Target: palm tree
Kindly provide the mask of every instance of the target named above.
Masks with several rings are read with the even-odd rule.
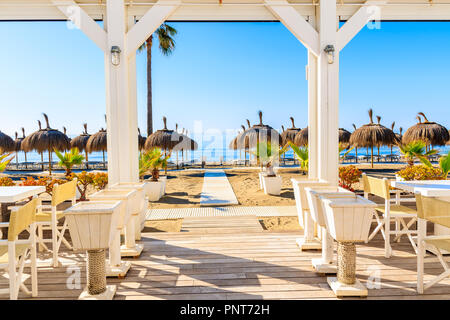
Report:
[[[151,52],[153,41],[153,33],[146,41],[137,51],[140,52],[146,49],[147,57],[147,133],[148,137],[153,132],[152,105],[152,78],[151,74],[152,66],[152,52]],[[158,37],[159,43],[159,49],[163,55],[168,56],[174,52],[175,46],[175,41],[173,37],[177,34],[177,30],[165,23],[164,23],[155,31],[154,35]]]
[[[419,141],[412,142],[404,145],[399,145],[400,151],[405,157],[407,161],[409,167],[414,166],[414,162],[415,158],[419,159],[423,164],[429,167],[433,166],[428,159],[429,156],[437,153],[437,150],[431,150],[427,151],[425,142],[419,140]]]

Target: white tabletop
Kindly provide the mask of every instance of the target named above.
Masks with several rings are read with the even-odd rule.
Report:
[[[43,186],[9,186],[11,187],[2,186],[0,189],[0,203],[16,202],[27,198],[32,196],[37,195],[46,191],[46,188]]]
[[[450,180],[426,180],[422,181],[391,181],[391,185],[396,188],[404,190],[413,193],[417,192],[424,196],[437,197],[445,197],[450,196]]]

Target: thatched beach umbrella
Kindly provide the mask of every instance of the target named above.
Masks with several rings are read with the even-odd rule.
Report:
[[[261,110],[258,112],[260,123],[255,125],[248,129],[238,138],[238,143],[250,146],[248,148],[255,148],[259,142],[270,142],[274,140],[281,145],[282,143],[282,139],[279,133],[274,129],[271,126],[263,124],[262,119],[263,114]]]
[[[107,131],[102,128],[96,133],[91,135],[88,140],[86,146],[86,151],[90,153],[95,152],[99,152],[101,151],[103,155],[103,161],[104,167],[106,163],[105,160],[105,151],[107,151]]]
[[[432,122],[428,120],[424,113],[419,112],[417,118],[419,122],[415,125],[409,128],[405,133],[402,138],[402,143],[407,144],[416,141],[422,141],[429,145],[433,145],[442,146],[446,144],[450,139],[449,132],[445,127],[435,122]],[[420,116],[424,117],[424,122],[422,122]]]
[[[302,129],[295,127],[294,121],[294,117],[290,117],[292,123],[292,127],[285,130],[283,126],[283,131],[281,134],[281,138],[283,141],[283,145],[284,145],[289,142],[293,142],[294,144],[295,137]]]
[[[15,144],[13,139],[8,135],[0,131],[0,153],[15,151]]]
[[[145,143],[146,141],[146,137],[143,137],[141,134],[141,132],[139,128],[138,129],[138,146],[139,150],[143,150],[144,148]]]
[[[49,124],[48,116],[44,113],[43,115],[45,119],[47,126],[46,128],[39,131],[35,134],[30,135],[26,137],[22,142],[22,146],[23,150],[27,152],[33,150],[35,150],[42,153],[48,151],[49,171],[50,176],[52,172],[51,163],[51,155],[54,149],[62,151],[70,149],[70,142],[68,137],[63,133],[56,129],[52,129]]]
[[[145,150],[149,150],[156,147],[160,148],[164,150],[172,150],[176,145],[182,141],[182,136],[173,130],[167,129],[167,118],[164,116],[163,118],[164,128],[156,131],[149,136],[147,138],[144,146]]]
[[[282,144],[282,139],[279,133],[269,125],[264,125],[262,119],[263,115],[262,110],[258,112],[260,123],[253,126],[245,131],[238,139],[238,144],[243,145],[251,149],[256,148],[260,142],[269,142],[269,143],[274,141],[280,145]],[[257,160],[259,163],[259,159],[257,156]]]
[[[373,123],[373,111],[371,108],[368,113],[369,113],[370,123],[362,126],[354,131],[351,135],[349,143],[356,147],[371,147],[371,165],[373,169],[373,150],[374,146],[389,145],[395,143],[396,139],[394,132],[390,129],[385,127],[378,123]]]
[[[348,144],[350,140],[351,134],[349,131],[343,128],[339,128],[339,134],[338,132],[339,138],[339,143]]]
[[[14,140],[16,155],[16,163],[18,166],[18,156],[17,154],[19,151],[23,151],[22,146],[22,141],[24,140],[25,136],[25,131],[24,127],[21,128],[22,132],[22,137],[18,137],[18,133],[16,131],[15,134],[15,142]],[[27,152],[24,152],[25,164],[26,169],[27,167]]]
[[[84,132],[71,140],[71,146],[72,148],[76,148],[81,152],[85,151],[86,164],[86,168],[88,168],[88,158],[87,143],[91,135],[88,133],[87,128],[87,123],[82,124],[84,128]]]
[[[296,135],[293,142],[294,142],[295,145],[300,146],[307,146],[308,144],[308,127],[306,127],[299,131]]]
[[[284,127],[282,125],[283,130],[282,134],[281,132],[282,144],[285,145],[289,142],[293,142],[294,143],[295,138],[297,134],[297,133],[301,131],[301,128],[299,128],[295,127],[294,120],[293,116],[292,118],[291,116],[290,119],[292,123],[292,127],[285,130],[284,131]]]

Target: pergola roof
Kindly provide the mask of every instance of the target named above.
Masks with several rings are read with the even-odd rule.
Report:
[[[266,3],[264,0],[223,0],[221,6],[218,0],[181,0],[181,5],[170,17],[170,21],[277,21],[278,19],[272,12],[265,7]],[[450,20],[450,0],[433,0],[431,3],[427,0],[364,1],[360,0],[343,0],[337,2],[337,15],[342,20],[346,20],[350,17],[363,5],[376,5],[381,7],[381,20]],[[65,4],[72,1],[62,0],[0,0],[0,20],[59,20],[66,21],[67,19],[56,6],[56,4]],[[106,12],[106,0],[76,0],[72,2],[80,6],[88,15],[97,20],[102,20]],[[158,0],[134,0],[125,2],[128,8],[128,14],[139,19]],[[304,16],[314,15],[316,7],[319,1],[307,0],[290,0],[286,2],[293,5],[296,10]],[[270,1],[270,3],[282,3],[286,1]],[[175,0],[164,0],[170,3],[179,2]]]

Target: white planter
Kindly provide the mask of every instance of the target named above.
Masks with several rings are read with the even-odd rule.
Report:
[[[268,176],[262,176],[263,179],[264,193],[270,195],[280,195],[281,192],[282,178],[281,176],[270,177]]]
[[[154,181],[148,180],[147,182],[149,186],[148,187],[148,194],[149,201],[157,201],[161,198],[162,194],[161,189],[162,191],[163,183],[160,181]]]
[[[326,226],[332,237],[339,242],[362,242],[367,240],[374,210],[377,206],[377,204],[360,196],[352,198],[329,199],[322,195],[321,198],[325,212]]]
[[[328,182],[316,180],[303,180],[291,179],[292,184],[293,186],[294,194],[298,216],[299,223],[302,228],[305,228],[305,217],[304,212],[309,210],[309,206],[304,188],[309,187],[324,186],[328,186],[329,184]]]
[[[267,174],[264,172],[260,172],[258,173],[259,179],[259,189],[262,190],[264,189],[264,182],[263,177]]]
[[[74,250],[98,250],[108,248],[112,240],[113,233],[111,229],[115,230],[119,219],[121,204],[120,200],[113,202],[81,202],[66,210],[64,213],[67,220],[68,226],[72,241]]]
[[[320,196],[325,197],[329,199],[350,198],[355,198],[356,196],[354,193],[340,187],[326,186],[318,186],[314,187],[309,187],[305,188],[305,190],[310,210],[311,218],[320,226],[326,228],[325,214],[323,208],[322,202]]]
[[[166,193],[166,188],[167,176],[161,176],[157,179],[162,183],[161,192],[161,197],[165,195]]]

